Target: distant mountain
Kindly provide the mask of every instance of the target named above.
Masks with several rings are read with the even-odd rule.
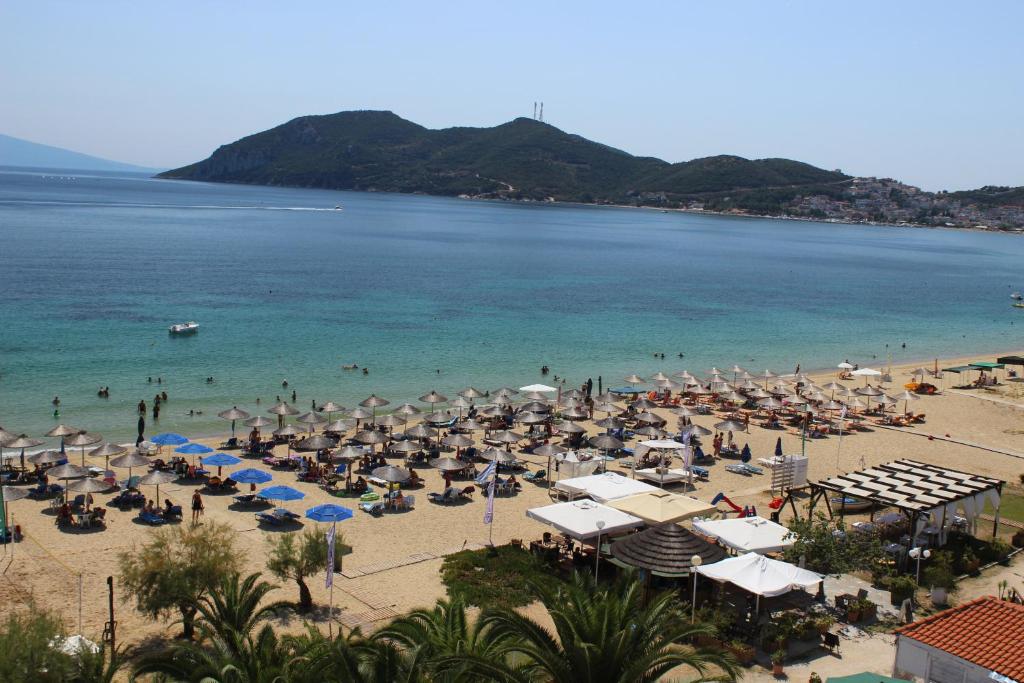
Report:
[[[272,185],[520,199],[676,205],[707,195],[769,189],[790,195],[802,188],[847,182],[848,175],[785,159],[749,160],[734,156],[719,156],[673,164],[654,158],[633,156],[623,151],[573,135],[536,120],[521,118],[490,128],[427,129],[387,111],[354,111],[318,116],[304,116],[219,148],[206,160],[159,175],[165,178]]]
[[[0,134],[0,166],[14,166],[106,171],[123,171],[153,173],[157,170],[99,158],[65,149],[33,142]]]

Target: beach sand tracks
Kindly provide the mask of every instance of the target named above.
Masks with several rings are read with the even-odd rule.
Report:
[[[387,560],[366,564],[353,568],[343,568],[341,572],[342,576],[348,579],[352,579],[377,573],[434,559],[438,559],[465,550],[479,550],[486,546],[481,543],[465,543],[458,546],[441,545],[428,550],[392,560]]]
[[[382,620],[393,619],[399,616],[400,612],[391,607],[384,607],[360,612],[342,611],[336,620],[342,625],[350,629],[361,628]]]

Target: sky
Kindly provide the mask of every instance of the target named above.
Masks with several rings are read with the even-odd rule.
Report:
[[[677,162],[721,153],[751,158],[786,157],[853,174],[896,178],[931,190],[972,188],[987,184],[1024,185],[1024,40],[1024,2],[1013,0],[972,3],[918,0],[844,3],[815,1],[629,2],[395,2],[133,1],[9,1],[0,4],[0,133],[148,167],[174,167],[205,158],[218,146],[302,115],[357,109],[387,109],[427,127],[489,126],[532,113],[534,101],[543,100],[546,121],[562,129],[637,154]]]

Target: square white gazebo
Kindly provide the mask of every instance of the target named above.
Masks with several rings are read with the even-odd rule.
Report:
[[[644,521],[637,517],[590,500],[580,500],[554,504],[537,508],[528,509],[526,513],[527,517],[549,525],[570,536],[581,541],[596,537],[624,532],[644,525]]]

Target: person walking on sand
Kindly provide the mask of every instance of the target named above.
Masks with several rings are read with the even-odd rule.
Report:
[[[192,524],[194,525],[198,524],[199,517],[203,516],[204,510],[204,506],[202,498],[198,490],[193,493],[192,500]]]

